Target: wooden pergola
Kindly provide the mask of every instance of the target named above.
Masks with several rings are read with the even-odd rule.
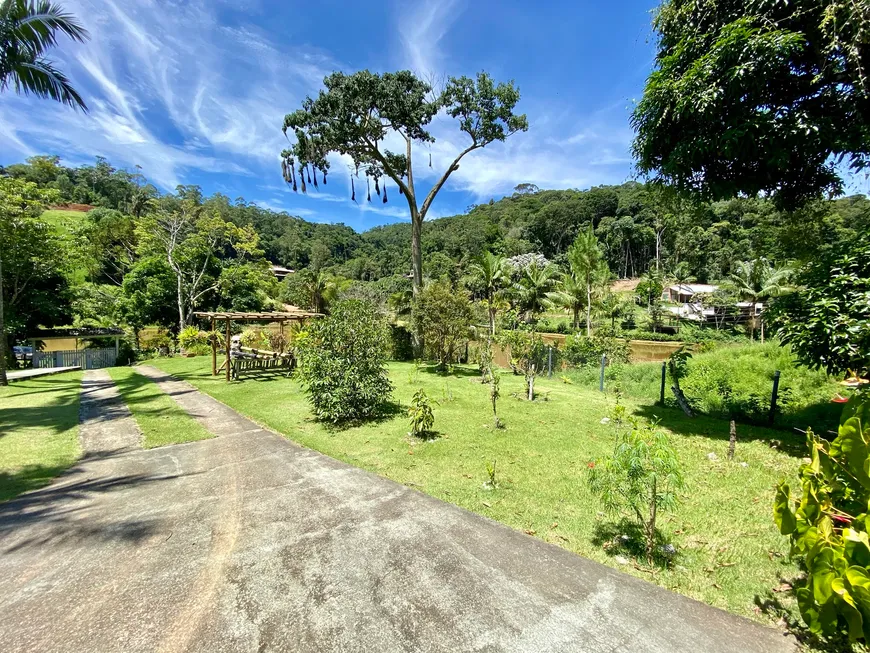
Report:
[[[217,312],[195,312],[193,316],[210,320],[211,331],[216,331],[216,325],[220,320],[225,322],[225,359],[224,367],[227,381],[231,381],[231,322],[255,322],[278,323],[283,337],[285,322],[303,322],[308,319],[322,317],[324,314],[304,311],[266,312],[245,312],[219,311]],[[212,375],[216,377],[218,373],[217,360],[217,343],[216,338],[212,338]]]

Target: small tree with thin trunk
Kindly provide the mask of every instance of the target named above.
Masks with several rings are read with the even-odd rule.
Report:
[[[495,84],[488,74],[481,72],[473,79],[466,77],[450,78],[440,94],[434,94],[432,86],[408,71],[379,74],[365,70],[349,75],[336,71],[324,79],[325,90],[304,100],[300,109],[285,116],[283,132],[293,131],[296,140],[282,154],[282,168],[285,180],[296,190],[326,184],[330,163],[327,158],[331,154],[339,154],[353,162],[352,199],[356,199],[356,179],[361,171],[366,180],[370,202],[372,184],[376,195],[384,204],[387,200],[386,178],[395,183],[408,204],[412,227],[412,273],[414,295],[422,289],[423,275],[421,242],[422,224],[436,196],[467,154],[528,128],[527,116],[513,113],[521,94],[512,82]],[[424,195],[417,186],[414,169],[414,147],[434,143],[435,139],[427,127],[440,111],[457,120],[460,129],[469,139],[467,145],[459,151]],[[393,138],[404,145],[401,152],[388,150],[385,143]]]
[[[678,502],[677,492],[684,488],[684,480],[679,460],[665,433],[654,424],[632,417],[626,416],[624,408],[618,404],[610,420],[617,432],[613,454],[592,464],[589,477],[590,489],[601,498],[604,510],[614,513],[626,508],[636,519],[643,533],[647,562],[652,565],[657,534],[658,511],[674,509]]]
[[[496,295],[502,288],[507,280],[507,275],[505,271],[505,257],[486,251],[479,260],[470,266],[471,273],[482,286],[489,317],[490,335],[494,336],[496,332]]]

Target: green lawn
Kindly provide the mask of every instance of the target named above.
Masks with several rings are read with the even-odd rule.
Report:
[[[10,383],[9,387],[0,387],[0,501],[7,500],[23,492],[43,486],[74,463],[81,453],[78,439],[79,401],[82,372],[72,372]]]
[[[314,421],[297,381],[281,377],[230,383],[210,376],[208,358],[151,360],[151,364],[182,378],[246,415],[304,445],[504,523],[552,543],[715,606],[764,622],[771,619],[754,608],[757,600],[777,599],[792,607],[784,595],[770,591],[797,571],[787,558],[787,540],[779,535],[772,521],[773,485],[781,478],[795,474],[800,460],[782,450],[798,444],[787,432],[740,426],[736,461],[726,462],[728,422],[703,417],[690,420],[677,411],[645,404],[628,404],[635,412],[649,417],[658,416],[670,432],[687,475],[687,488],[679,511],[660,520],[663,534],[680,552],[670,569],[648,567],[633,554],[633,545],[610,546],[613,540],[631,529],[600,513],[598,501],[587,489],[587,464],[610,451],[613,435],[601,422],[613,400],[590,389],[539,378],[538,389],[547,399],[530,403],[510,395],[522,392],[522,379],[504,374],[499,410],[507,428],[498,432],[492,429],[487,386],[481,386],[472,370],[459,368],[456,375],[443,376],[403,363],[390,364],[396,400],[406,407],[415,389],[422,387],[441,404],[435,409],[437,438],[426,442],[410,440],[404,411],[384,421],[336,431]],[[484,489],[487,461],[496,461],[499,490]],[[629,564],[618,564],[617,556],[629,557]],[[718,455],[716,462],[708,459],[710,451]]]
[[[58,233],[69,233],[74,228],[84,224],[87,218],[87,212],[64,210],[46,210],[40,215],[39,219],[53,226]]]
[[[109,368],[110,374],[143,434],[143,448],[150,448],[201,440],[213,437],[206,429],[184,411],[170,396],[165,393],[152,381],[129,367]]]

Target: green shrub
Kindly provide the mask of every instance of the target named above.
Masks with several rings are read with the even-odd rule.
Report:
[[[577,367],[592,366],[599,366],[602,355],[607,355],[607,365],[628,363],[630,351],[628,343],[624,339],[595,334],[591,337],[579,334],[567,337],[563,355],[564,359],[570,364]]]
[[[173,351],[175,347],[175,343],[169,335],[165,333],[159,333],[141,341],[141,347],[143,350],[159,354],[160,355],[170,355]]]
[[[655,542],[657,537],[656,525],[658,512],[674,509],[678,501],[677,492],[685,487],[681,466],[665,432],[644,420],[626,415],[625,407],[617,403],[609,419],[616,432],[616,438],[613,454],[591,464],[589,479],[590,489],[601,498],[602,505],[607,512],[617,513],[624,509],[638,522],[644,537],[647,560],[652,565]]]
[[[432,410],[433,403],[437,403],[429,397],[421,387],[413,396],[410,406],[408,410],[409,420],[411,430],[409,434],[415,437],[425,437],[432,429],[434,425],[434,414]]]
[[[443,368],[455,361],[460,345],[468,340],[473,315],[470,302],[463,292],[455,292],[448,283],[438,282],[427,285],[413,300],[412,313],[415,331],[422,336],[429,356],[437,361],[439,366]]]
[[[389,344],[387,327],[383,319],[370,304],[359,300],[346,300],[335,303],[330,316],[314,322],[307,332],[300,333],[295,342],[299,359],[299,377],[317,418],[334,423],[338,423],[373,417],[391,399],[392,385],[389,379],[385,362]]]
[[[815,371],[799,366],[790,348],[771,342],[761,345],[725,346],[708,353],[694,355],[680,381],[682,390],[694,409],[706,414],[726,418],[732,417],[747,421],[763,422],[767,420],[775,370],[781,371],[778,406],[777,425],[804,428],[810,423],[832,427],[836,422],[837,408],[829,402],[838,387],[830,381],[822,371]]]
[[[810,462],[800,466],[801,494],[792,505],[789,484],[784,481],[778,485],[774,505],[774,518],[782,534],[790,536],[793,555],[803,556],[807,572],[806,582],[796,590],[797,602],[803,619],[814,633],[831,636],[846,630],[852,642],[861,638],[870,643],[870,514],[867,509],[870,497],[870,393],[866,392],[852,398],[844,407],[836,439],[829,443],[822,440],[809,429],[807,435]]]
[[[390,359],[398,361],[408,361],[413,359],[413,354],[412,335],[409,329],[402,325],[391,324],[389,327],[390,339]]]

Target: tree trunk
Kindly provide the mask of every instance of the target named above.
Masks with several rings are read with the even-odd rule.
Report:
[[[490,327],[490,334],[494,337],[496,332],[495,319],[495,309],[493,305],[494,298],[491,293],[488,301],[489,303],[488,308]]]
[[[533,402],[534,398],[534,383],[535,375],[531,374],[527,379],[528,393],[528,400]]]
[[[423,218],[413,207],[411,211],[412,227],[412,241],[411,245],[412,253],[412,288],[413,296],[417,297],[422,289],[423,283],[421,242]],[[412,332],[412,347],[415,358],[422,358],[424,349],[424,342],[423,335],[414,330]]]
[[[650,518],[647,527],[647,536],[646,551],[648,563],[651,565],[653,564],[653,554],[655,542],[655,529],[657,514],[657,485],[656,478],[653,476],[652,490],[650,506]]]
[[[0,257],[0,386],[8,386],[7,371],[7,341],[5,329],[5,321],[3,297],[3,284],[2,261],[2,257]]]
[[[586,316],[587,336],[591,336],[591,296],[592,292],[591,281],[587,281],[587,299]]]
[[[412,253],[412,290],[415,297],[421,291],[423,283],[421,242],[422,234],[422,218],[415,210],[411,215],[412,221],[412,241],[411,245]]]
[[[573,327],[574,331],[579,331],[579,307],[575,306],[573,310]]]
[[[179,333],[186,327],[186,317],[184,309],[183,294],[183,286],[180,274],[177,277],[177,303],[179,315]]]

